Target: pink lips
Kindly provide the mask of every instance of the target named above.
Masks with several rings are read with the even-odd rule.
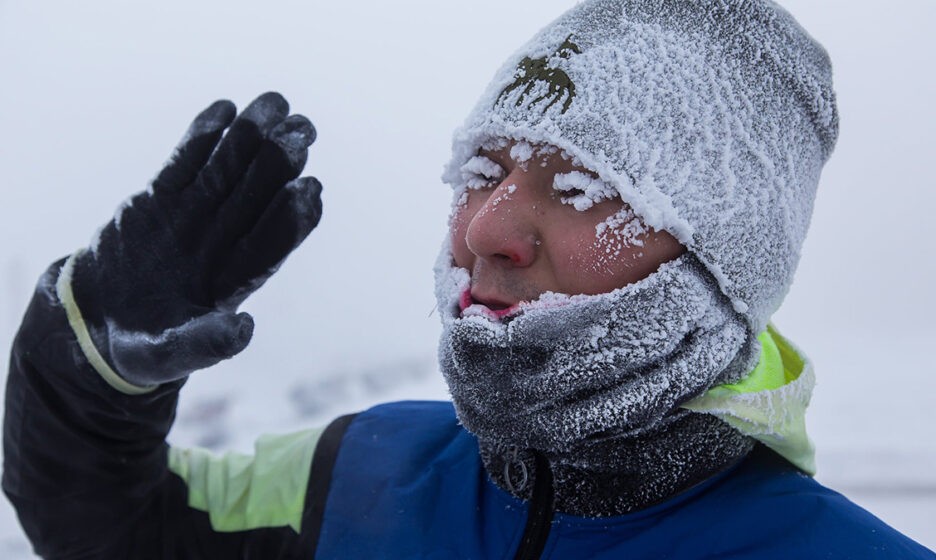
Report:
[[[500,309],[492,309],[483,303],[475,301],[471,294],[470,289],[466,289],[462,294],[460,298],[459,305],[463,316],[481,315],[493,320],[497,321],[514,314],[519,311],[520,307],[519,303]]]
[[[470,289],[465,289],[461,296],[459,301],[460,311],[463,311],[472,305],[473,301],[471,296]]]

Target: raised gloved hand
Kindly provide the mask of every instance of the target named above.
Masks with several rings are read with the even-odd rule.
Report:
[[[321,215],[320,184],[314,177],[299,177],[316,134],[313,126],[303,115],[288,115],[288,102],[276,92],[258,96],[239,116],[231,101],[217,101],[197,116],[168,164],[153,181],[151,189],[133,196],[104,228],[90,248],[74,255],[64,267],[58,287],[72,324],[89,359],[106,378],[116,372],[120,380],[108,379],[114,386],[129,382],[126,392],[142,392],[145,388],[181,378],[243,351],[252,336],[253,321],[248,313],[237,313],[238,306],[268,279],[317,224]]]

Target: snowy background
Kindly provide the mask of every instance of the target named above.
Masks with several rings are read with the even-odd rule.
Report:
[[[193,378],[184,393],[173,443],[246,451],[259,433],[297,430],[382,400],[446,397],[434,363],[439,320],[433,313],[431,267],[445,231],[449,194],[438,178],[448,154],[450,136],[507,54],[571,4],[571,0],[336,2],[169,1],[142,4],[113,1],[71,2],[0,1],[0,351],[7,352],[36,278],[50,261],[86,243],[122,199],[146,186],[194,115],[214,99],[228,97],[242,107],[263,90],[279,90],[319,128],[307,169],[325,183],[325,215],[320,227],[268,285],[245,305],[258,322],[254,342],[240,357]],[[936,275],[932,246],[936,178],[933,172],[936,84],[932,71],[936,3],[929,1],[788,0],[783,4],[828,48],[834,61],[842,124],[839,146],[825,172],[797,280],[775,323],[814,359],[819,382],[808,420],[819,450],[819,478],[930,548],[936,547],[936,430],[932,418],[936,397],[936,363],[932,360]],[[7,502],[0,499],[0,559],[30,558],[29,547]]]

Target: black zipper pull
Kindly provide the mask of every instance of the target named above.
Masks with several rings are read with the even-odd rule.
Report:
[[[514,560],[535,560],[541,557],[549,536],[554,510],[553,476],[548,461],[540,452],[533,451],[535,469],[534,474],[534,485],[530,501],[527,521],[523,537]],[[508,461],[508,465],[512,463],[516,457],[516,450],[514,450],[514,456]],[[509,468],[505,466],[505,475],[509,475]],[[525,476],[521,479],[526,481],[529,477]],[[509,485],[510,476],[506,476]]]

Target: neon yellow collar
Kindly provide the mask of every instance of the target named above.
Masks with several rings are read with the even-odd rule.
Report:
[[[761,347],[761,356],[758,364],[750,374],[736,383],[716,386],[700,396],[684,404],[683,408],[696,412],[712,414],[747,435],[761,442],[810,475],[816,474],[815,449],[805,430],[805,414],[815,382],[812,364],[794,345],[780,334],[772,324],[758,336]]]

